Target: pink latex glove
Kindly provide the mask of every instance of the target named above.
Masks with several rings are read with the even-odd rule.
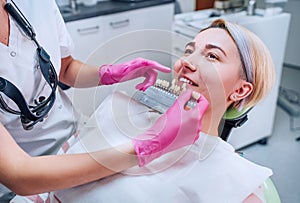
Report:
[[[199,137],[199,134],[201,130],[201,121],[204,113],[209,105],[207,100],[201,95],[197,105],[193,109],[189,110],[185,110],[185,105],[190,98],[192,93],[191,89],[186,91],[186,92],[179,96],[173,105],[168,109],[166,113],[161,116],[155,123],[152,127],[143,134],[138,136],[133,141],[135,150],[139,160],[139,166],[143,166],[148,163],[162,155],[185,146],[193,144]]]
[[[140,77],[145,77],[144,81],[136,86],[136,89],[142,90],[142,91],[146,90],[150,86],[151,86],[155,83],[157,76],[157,71],[159,71],[167,73],[171,72],[171,69],[167,67],[162,65],[157,62],[141,58],[138,58],[131,61],[120,64],[112,65],[104,65],[99,68],[100,84],[107,85],[125,81]]]

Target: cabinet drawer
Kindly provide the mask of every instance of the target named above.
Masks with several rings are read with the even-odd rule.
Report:
[[[80,59],[78,60],[86,61],[88,57],[96,48],[102,44],[105,38],[104,35],[104,23],[102,18],[100,17],[94,17],[96,18],[91,18],[67,23],[67,29],[68,29],[73,40],[75,45],[75,49],[73,54],[75,58]]]
[[[115,36],[128,32],[145,29],[158,29],[171,30],[171,26],[173,18],[174,6],[173,4],[169,4],[165,5],[145,8],[114,14],[104,16],[106,22],[105,25],[105,31],[108,35],[105,37],[108,39]]]
[[[104,23],[106,35],[106,39],[109,39],[122,34],[132,31],[143,29],[145,22],[144,24],[144,19],[138,19],[140,18],[139,13],[138,11],[126,11],[128,12],[123,12],[106,16],[104,16],[105,20],[105,25]]]

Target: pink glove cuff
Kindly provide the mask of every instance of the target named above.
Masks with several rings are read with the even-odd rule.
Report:
[[[134,145],[134,148],[138,157],[139,162],[139,166],[142,167],[153,160],[159,157],[164,153],[161,151],[156,152],[157,150],[161,148],[159,142],[151,140],[152,141],[147,141],[135,140],[133,141]]]
[[[99,67],[98,71],[99,79],[99,84],[108,85],[113,84],[119,81],[115,80],[111,77],[112,74],[110,70],[111,70],[111,65],[101,65],[103,66]]]

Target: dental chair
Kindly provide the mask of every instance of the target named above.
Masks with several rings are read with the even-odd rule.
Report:
[[[229,108],[223,117],[223,119],[219,126],[220,137],[225,141],[227,141],[231,132],[233,128],[237,128],[242,126],[248,119],[247,113],[251,110],[251,108],[247,109],[243,109],[242,111],[238,111],[238,110],[233,108]],[[263,183],[264,189],[264,195],[267,203],[281,203],[281,201],[279,195],[275,186],[270,178],[269,178]]]

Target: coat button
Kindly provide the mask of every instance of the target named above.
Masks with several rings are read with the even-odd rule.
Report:
[[[16,52],[12,51],[11,50],[10,54],[13,58],[14,57],[16,56]]]

